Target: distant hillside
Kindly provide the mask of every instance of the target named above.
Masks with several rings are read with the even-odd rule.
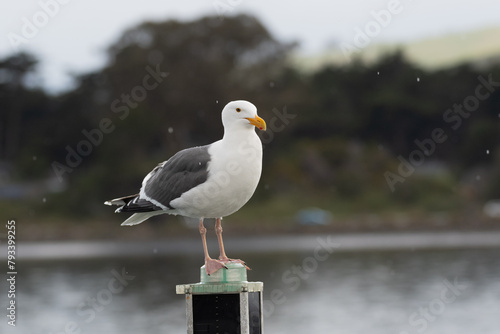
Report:
[[[351,53],[351,59],[345,56],[341,49],[340,44],[331,49],[321,54],[309,56],[295,55],[292,61],[299,67],[308,70],[313,70],[328,64],[346,64],[351,61],[353,57],[359,57],[364,61],[370,63],[378,59],[385,54],[390,53],[398,49],[403,50],[406,58],[419,65],[428,69],[447,67],[451,67],[464,62],[471,62],[481,64],[495,62],[500,62],[500,27],[496,27],[468,32],[456,33],[420,40],[408,43],[380,44],[371,44],[357,52]]]

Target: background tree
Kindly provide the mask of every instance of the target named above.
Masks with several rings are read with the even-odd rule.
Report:
[[[438,210],[449,208],[452,201],[458,204],[464,186],[479,167],[486,171],[482,180],[490,184],[498,184],[497,164],[500,143],[499,130],[500,90],[496,89],[454,130],[443,119],[444,112],[474,93],[480,75],[500,82],[500,66],[494,63],[486,65],[467,64],[430,71],[409,62],[400,51],[368,64],[355,60],[348,66],[330,65],[309,74],[288,64],[288,57],[295,44],[280,43],[254,16],[239,15],[222,20],[211,16],[189,21],[146,22],[126,31],[107,50],[108,60],[102,69],[75,77],[76,88],[57,96],[48,95],[34,85],[37,61],[33,56],[21,53],[0,60],[0,159],[12,166],[18,179],[29,179],[54,176],[51,165],[54,161],[65,163],[68,151],[87,138],[83,132],[99,129],[102,119],[109,119],[113,127],[72,172],[63,175],[68,190],[58,195],[50,194],[43,210],[78,216],[106,214],[109,210],[102,205],[102,201],[119,194],[137,191],[143,177],[158,163],[183,148],[209,143],[223,136],[219,113],[228,100],[247,99],[258,105],[259,112],[269,123],[269,132],[262,137],[265,149],[262,181],[254,201],[291,213],[297,206],[317,203],[336,211],[335,203],[358,203],[367,210],[400,205],[423,205]],[[395,193],[390,192],[383,175],[385,171],[398,169],[398,156],[406,157],[417,148],[414,140],[428,139],[435,128],[445,128],[447,137],[426,160],[426,164]],[[490,186],[476,193],[492,199],[497,192]],[[280,117],[284,112],[295,117],[284,126]],[[442,169],[433,168],[431,162],[440,162]],[[153,85],[144,87],[147,75]]]

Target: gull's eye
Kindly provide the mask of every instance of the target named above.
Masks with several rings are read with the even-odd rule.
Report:
[[[237,113],[238,112],[241,112],[241,108],[236,108]]]

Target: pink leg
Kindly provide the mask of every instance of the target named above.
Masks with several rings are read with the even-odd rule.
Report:
[[[203,219],[200,219],[199,228],[200,233],[202,240],[205,259],[205,270],[208,276],[209,275],[210,275],[222,268],[228,269],[224,264],[222,261],[216,260],[209,257],[208,250],[206,240],[206,229],[203,224]]]
[[[217,218],[216,220],[215,229],[218,240],[220,252],[219,260],[224,263],[232,262],[236,263],[240,263],[244,265],[246,268],[250,270],[250,269],[246,264],[245,262],[239,259],[231,259],[226,256],[224,247],[223,243],[222,234],[223,231],[221,223],[221,218]]]

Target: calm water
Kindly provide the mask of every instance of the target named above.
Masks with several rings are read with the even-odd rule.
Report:
[[[500,333],[500,249],[476,250],[347,252],[343,253],[314,252],[239,254],[254,269],[248,273],[250,281],[264,281],[265,333],[384,333],[415,333],[486,334]],[[124,259],[37,261],[25,261],[18,267],[18,316],[16,329],[6,325],[5,317],[0,326],[1,333],[53,334],[68,333],[104,333],[109,334],[148,333],[186,333],[184,297],[175,294],[175,284],[198,282],[199,278],[197,269],[201,263],[200,255],[181,258],[164,256]],[[114,278],[121,275],[123,270],[129,272],[119,280]],[[3,291],[0,299],[6,301]]]

